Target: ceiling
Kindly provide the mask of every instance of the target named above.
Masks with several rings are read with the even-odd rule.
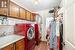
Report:
[[[37,12],[43,10],[49,9],[53,7],[58,6],[60,4],[61,0],[41,0],[37,3],[39,4],[36,4],[32,1],[34,0],[10,0],[18,4],[24,8],[32,12]]]

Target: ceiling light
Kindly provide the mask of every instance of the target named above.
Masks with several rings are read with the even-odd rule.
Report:
[[[34,4],[38,4],[38,2],[34,2]]]
[[[34,5],[35,4],[37,4],[41,1],[39,0],[33,0]]]

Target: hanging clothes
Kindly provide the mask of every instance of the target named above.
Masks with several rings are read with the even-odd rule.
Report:
[[[60,34],[59,29],[60,23],[58,19],[56,22],[56,30],[57,42],[57,47],[59,50],[60,46]]]
[[[60,29],[60,50],[63,50],[63,43],[62,45],[63,41],[63,24],[61,22]]]
[[[58,20],[56,23],[56,36],[59,37],[60,35],[59,28],[60,22]]]
[[[50,31],[51,31],[50,34],[50,48],[54,48],[52,49],[57,50],[57,41],[56,30],[56,21],[52,20],[54,21],[51,21],[50,26],[51,26]]]

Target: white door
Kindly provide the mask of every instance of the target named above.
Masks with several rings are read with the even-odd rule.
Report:
[[[64,50],[75,50],[75,0],[64,0],[64,4],[63,2],[64,6],[64,11],[65,9],[64,14],[64,18],[63,16],[64,19],[64,23],[63,21],[64,25],[64,29],[63,27],[64,33],[64,39],[65,43]]]

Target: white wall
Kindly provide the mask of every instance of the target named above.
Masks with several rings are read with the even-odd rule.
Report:
[[[6,35],[11,34],[15,33],[14,32],[14,25],[18,23],[37,23],[35,22],[31,22],[29,21],[16,19],[12,18],[8,18],[7,21],[8,19],[7,23],[9,24],[0,24],[0,34],[1,36],[4,31],[6,34]],[[0,21],[0,23],[1,23],[1,22]]]
[[[64,39],[66,44],[65,47],[65,49],[63,50],[75,50],[75,0],[63,0],[64,12],[64,30],[63,28],[64,32],[65,36],[64,34],[65,39]]]
[[[4,33],[5,35],[13,34],[14,33],[14,26],[13,25],[0,25],[0,35],[2,35]],[[5,33],[4,32],[5,32]]]
[[[48,10],[39,11],[38,13],[41,15],[42,19],[42,39],[40,40],[45,41],[46,41],[46,18],[49,17],[50,17],[49,10],[51,9],[46,9]]]
[[[8,25],[14,25],[18,23],[36,23],[34,22],[23,20],[11,18],[8,18]]]

